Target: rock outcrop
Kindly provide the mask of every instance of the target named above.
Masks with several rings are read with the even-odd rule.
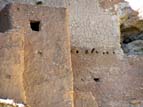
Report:
[[[138,14],[139,14],[138,12],[133,10],[129,5],[129,3],[124,1],[125,0],[117,0],[109,1],[105,0],[107,1],[102,0],[101,3],[101,7],[102,5],[104,9],[112,12],[115,13],[119,16],[119,20],[121,33],[121,46],[125,54],[132,55],[142,55],[142,46],[141,42],[143,37],[143,20],[139,18]],[[135,46],[136,42],[138,45]]]

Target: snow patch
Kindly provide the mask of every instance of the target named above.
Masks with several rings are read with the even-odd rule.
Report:
[[[19,103],[15,103],[14,100],[10,99],[0,99],[0,103],[7,104],[20,107],[25,107],[24,104]]]

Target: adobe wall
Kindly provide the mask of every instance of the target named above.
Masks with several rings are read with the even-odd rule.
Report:
[[[66,8],[52,8],[46,7],[17,4],[8,4],[3,10],[1,14],[3,16],[7,16],[11,23],[11,29],[5,28],[0,35],[0,54],[1,52],[0,59],[0,79],[1,77],[0,86],[0,98],[9,98],[13,99],[17,102],[23,102],[27,104],[31,107],[73,107],[73,95],[72,97],[73,90],[73,74],[71,70],[71,65],[70,44],[70,40],[68,28],[68,14]],[[4,17],[3,18],[0,20],[4,20]]]

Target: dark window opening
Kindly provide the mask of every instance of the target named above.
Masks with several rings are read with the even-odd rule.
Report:
[[[76,51],[77,55],[79,52],[77,49]]]
[[[44,3],[42,1],[38,1],[37,0],[36,5],[42,5]]]
[[[40,21],[30,21],[30,25],[32,30],[35,31],[40,31]]]
[[[108,50],[106,53],[107,54],[109,54]]]
[[[95,49],[94,47],[91,51],[91,53],[94,53]]]
[[[95,83],[96,82],[100,82],[100,79],[98,78],[94,78]]]
[[[106,52],[103,52],[103,56],[105,53]]]

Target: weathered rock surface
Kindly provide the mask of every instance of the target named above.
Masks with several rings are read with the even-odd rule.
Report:
[[[123,48],[126,54],[127,53],[129,55],[143,55],[143,40],[137,40],[133,41],[127,44],[124,44]]]

